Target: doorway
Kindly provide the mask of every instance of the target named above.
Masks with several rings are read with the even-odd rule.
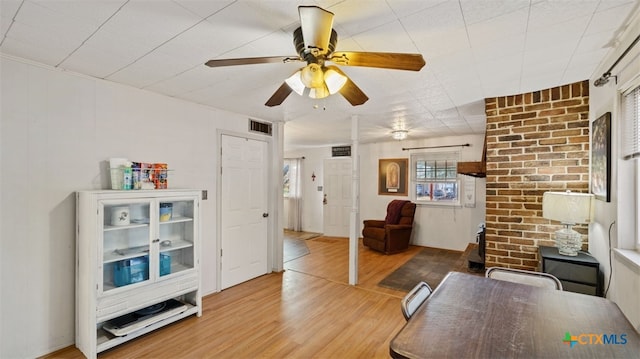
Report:
[[[223,134],[221,138],[221,170],[220,179],[221,183],[220,228],[220,279],[221,289],[225,289],[267,273],[268,269],[268,167],[268,149],[267,142],[255,139]]]
[[[323,231],[325,236],[340,237],[349,237],[350,223],[350,216],[352,204],[352,163],[351,158],[333,158],[324,160],[323,169],[324,196],[323,203]]]

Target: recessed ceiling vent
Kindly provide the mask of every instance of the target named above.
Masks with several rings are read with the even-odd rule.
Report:
[[[272,124],[270,123],[265,122],[261,122],[251,119],[249,119],[249,131],[251,132],[255,132],[265,134],[271,136],[272,136]]]

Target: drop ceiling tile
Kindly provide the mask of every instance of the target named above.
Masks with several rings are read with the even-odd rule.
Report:
[[[84,23],[93,28],[99,26],[109,19],[113,14],[117,13],[120,8],[128,2],[127,0],[87,1],[62,1],[40,0],[29,0],[29,2],[41,7],[48,9],[58,14],[71,20],[72,23]]]
[[[199,23],[202,19],[181,6],[173,2],[163,1],[131,1],[128,2],[104,24],[101,30],[112,34],[117,37],[127,38],[129,41],[143,44],[149,48],[154,48]]]
[[[573,0],[569,1],[540,1],[532,4],[529,19],[529,31],[539,31],[554,27],[562,27],[564,23],[573,21],[576,19],[582,18],[586,25],[593,15],[600,1],[598,0]]]
[[[101,31],[96,34],[67,58],[62,64],[66,68],[100,78],[103,78],[120,70],[145,55],[148,50],[143,44],[132,42],[127,38],[111,34],[105,31]]]
[[[486,22],[493,22],[500,18],[507,18],[511,17],[518,20],[520,17],[519,13],[523,11],[527,14],[530,4],[530,0],[499,0],[489,1],[463,0],[460,3],[465,21],[468,26],[479,23]]]
[[[159,51],[156,51],[137,60],[133,63],[108,76],[107,79],[116,82],[125,83],[138,88],[144,88],[167,78],[170,78],[193,67],[186,63],[179,58],[174,56],[169,56]]]
[[[5,53],[39,62],[51,66],[56,66],[78,46],[78,43],[52,33],[38,29],[22,23],[14,22],[11,29],[2,42],[1,51]]]
[[[66,39],[66,41],[73,42],[79,44],[93,33],[99,24],[96,24],[81,18],[80,19],[66,14],[57,12],[29,1],[25,1],[20,8],[20,10],[15,17],[15,21],[25,25],[39,32],[47,33],[51,36],[58,36]],[[11,37],[11,32],[7,35]]]
[[[419,50],[423,55],[428,67],[434,58],[446,56],[454,56],[457,52],[470,49],[471,48],[466,30],[465,28],[452,30],[445,33],[428,33],[423,35],[416,32],[411,29],[408,29],[410,36],[415,42]],[[446,42],[442,40],[446,38]]]
[[[13,19],[21,5],[22,1],[20,0],[7,0],[5,1],[0,1],[0,41],[6,34],[6,32],[9,28],[13,21]]]
[[[414,14],[418,12],[429,11],[430,8],[440,5],[450,0],[387,0],[388,5],[398,18],[403,18]]]
[[[490,20],[477,23],[467,26],[470,45],[476,54],[483,54],[482,58],[490,58],[492,53],[501,56],[507,54],[520,44],[524,43],[526,31],[528,12],[528,8],[522,8],[505,15],[495,17]]]
[[[353,39],[367,51],[391,52],[404,53],[416,53],[417,49],[413,41],[405,32],[399,21],[393,21],[353,36]]]
[[[598,11],[590,22],[584,35],[587,36],[597,33],[607,32],[612,40],[618,35],[617,29],[619,28],[621,19],[628,19],[629,15],[633,13],[634,6],[638,6],[636,1],[623,0],[621,1],[605,1],[601,2]]]
[[[414,34],[431,35],[446,34],[450,32],[459,30],[465,26],[463,16],[459,5],[457,1],[447,1],[424,10],[418,11],[411,15],[405,17],[401,20],[408,32],[414,36]]]
[[[366,2],[366,6],[359,2],[341,2],[332,7],[328,10],[334,13],[334,28],[339,35],[352,36],[363,33],[397,20],[397,18],[387,3],[383,0],[370,0]]]
[[[215,1],[197,0],[174,0],[174,2],[191,12],[193,14],[201,18],[205,18],[210,16],[214,14],[228,6],[234,2],[234,0],[219,0]]]

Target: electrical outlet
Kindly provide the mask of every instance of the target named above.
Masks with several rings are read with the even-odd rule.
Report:
[[[202,200],[207,200],[208,196],[208,191],[206,190],[202,190]]]

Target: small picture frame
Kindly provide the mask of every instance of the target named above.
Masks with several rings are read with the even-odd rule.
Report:
[[[400,158],[398,159],[379,159],[378,188],[378,194],[381,195],[408,196],[408,158]]]
[[[611,112],[608,112],[593,121],[592,126],[591,166],[591,176],[590,181],[591,193],[595,195],[596,199],[610,202],[611,182]]]

